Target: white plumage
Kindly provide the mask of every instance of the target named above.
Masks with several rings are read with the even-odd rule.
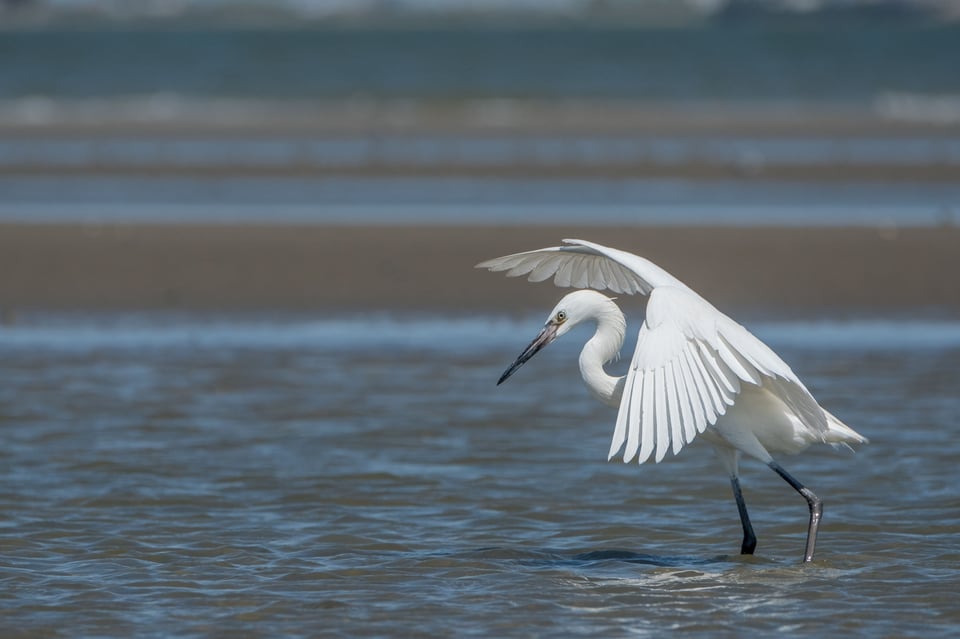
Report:
[[[669,451],[676,455],[699,435],[713,444],[729,473],[744,530],[743,553],[752,553],[756,542],[739,486],[739,456],[741,452],[766,463],[806,498],[812,512],[804,560],[812,559],[821,506],[820,500],[774,461],[773,455],[798,453],[812,443],[848,444],[868,441],[822,408],[786,363],[765,344],[666,271],[642,257],[582,240],[564,240],[564,245],[496,258],[476,266],[540,282],[552,277],[556,285],[584,289],[566,295],[552,311],[542,331],[500,379],[499,384],[546,345],[583,321],[596,321],[597,329],[580,354],[580,369],[586,385],[595,397],[619,409],[608,458],[622,452],[623,461],[661,461]],[[646,314],[626,377],[609,376],[602,366],[615,357],[624,341],[625,319],[616,304],[596,290],[649,295]]]

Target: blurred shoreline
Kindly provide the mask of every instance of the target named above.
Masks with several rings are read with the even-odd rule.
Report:
[[[531,178],[600,178],[610,180],[657,178],[838,183],[847,181],[951,185],[960,182],[960,99],[888,94],[869,106],[712,101],[678,104],[624,100],[365,100],[273,101],[220,99],[194,100],[171,96],[52,101],[42,97],[0,101],[0,177],[140,178],[187,177],[226,179],[237,177],[296,178],[348,177]]]
[[[782,228],[523,226],[403,226],[243,225],[1,224],[0,237],[0,305],[9,320],[19,311],[113,311],[136,310],[233,311],[302,311],[321,314],[372,311],[470,313],[521,313],[549,307],[562,293],[550,284],[536,285],[473,269],[478,261],[503,254],[558,244],[563,237],[580,237],[638,253],[668,269],[722,309],[762,316],[795,317],[865,317],[956,316],[960,311],[960,281],[951,275],[960,272],[960,228]]]
[[[593,0],[569,0],[557,3],[468,0],[413,0],[334,2],[327,0],[245,0],[231,4],[206,0],[180,0],[176,2],[136,3],[111,0],[90,0],[70,3],[54,0],[4,0],[0,5],[0,16],[6,18],[6,28],[26,28],[39,25],[67,27],[116,23],[173,27],[204,25],[227,27],[270,25],[274,28],[334,27],[399,29],[467,25],[486,28],[510,25],[565,27],[573,21],[585,26],[694,27],[715,22],[752,23],[772,23],[816,18],[842,22],[888,22],[892,20],[911,23],[952,22],[958,19],[958,9],[948,0],[853,0],[798,3],[794,0],[750,0],[735,2],[727,0],[673,0],[662,2],[597,2]]]
[[[822,98],[816,100],[707,98],[677,100],[630,97],[398,97],[348,97],[279,99],[219,96],[190,96],[164,92],[96,97],[48,97],[40,95],[0,98],[0,132],[7,134],[58,134],[181,133],[248,134],[301,133],[330,134],[415,132],[420,131],[458,133],[527,132],[587,133],[591,132],[689,134],[724,132],[729,135],[807,135],[960,133],[960,96],[900,92],[889,90],[862,101]]]

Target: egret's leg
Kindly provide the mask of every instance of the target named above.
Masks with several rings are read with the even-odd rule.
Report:
[[[807,540],[804,557],[804,562],[810,562],[813,558],[819,524],[822,516],[822,500],[818,497],[809,489],[804,486],[784,469],[775,461],[769,461],[768,466],[784,479],[788,483],[802,496],[806,499],[809,507],[810,515]]]
[[[715,451],[726,469],[730,478],[731,485],[738,509],[743,530],[743,539],[741,547],[741,554],[753,554],[756,547],[756,538],[749,517],[739,481],[739,467],[740,451],[727,445],[715,441]]]
[[[743,530],[743,539],[741,549],[741,554],[753,554],[756,547],[757,541],[754,531],[751,524],[742,492],[738,476],[732,474],[731,479],[731,484],[736,501],[740,517]]]

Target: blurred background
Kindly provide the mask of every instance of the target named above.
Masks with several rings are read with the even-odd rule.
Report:
[[[0,220],[234,221],[387,223],[800,224],[955,224],[960,197],[960,3],[947,0],[645,0],[558,0],[531,2],[431,0],[6,0],[0,21]]]
[[[351,226],[538,227],[549,232],[500,244],[505,251],[530,247],[523,242],[556,243],[562,227],[591,228],[595,239],[624,237],[604,230],[644,227],[847,227],[880,229],[889,237],[899,229],[955,229],[960,213],[960,3],[948,0],[758,0],[473,2],[446,0],[7,0],[0,9],[0,219],[10,244],[0,284],[6,306],[112,303],[127,307],[196,305],[242,283],[214,285],[192,295],[208,262],[225,265],[230,259],[156,258],[161,263],[193,270],[179,277],[132,265],[141,249],[103,266],[142,281],[170,280],[151,296],[107,291],[107,279],[84,254],[56,253],[33,265],[23,235],[13,238],[13,224],[86,225],[87,230],[152,224],[312,226]],[[306,260],[279,268],[290,253],[263,244],[240,251],[262,266],[242,278],[258,280],[280,306],[364,305],[365,300],[343,297],[309,298],[310,269],[341,281],[337,264]],[[664,243],[648,238],[635,248],[682,270],[703,252]],[[379,272],[399,273],[424,251],[381,259]],[[13,281],[26,273],[52,269],[75,283]],[[721,284],[732,275],[701,281],[707,292],[740,299]],[[454,269],[499,251],[490,245],[477,252],[447,251],[464,259]],[[350,263],[357,290],[376,284],[360,277],[369,265]],[[296,292],[281,300],[276,281],[294,278]],[[433,281],[426,266],[405,276],[411,281]],[[367,235],[373,246],[356,251],[376,259],[381,243]],[[762,247],[780,244],[772,239],[749,238],[746,245]],[[188,249],[170,243],[156,250],[167,255]],[[411,290],[413,308],[431,301]],[[798,251],[798,257],[829,252],[816,247]],[[11,264],[18,247],[29,255]],[[877,275],[902,278],[898,268]],[[943,292],[927,306],[950,300]],[[731,246],[719,255],[743,255]],[[46,285],[63,291],[40,295]]]

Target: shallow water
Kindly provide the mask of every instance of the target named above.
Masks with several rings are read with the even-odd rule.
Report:
[[[954,637],[960,620],[960,490],[955,479],[960,450],[952,433],[960,408],[960,323],[769,323],[756,326],[829,409],[872,440],[856,455],[816,449],[782,463],[826,500],[816,562],[800,565],[807,510],[802,500],[765,467],[747,461],[742,481],[760,541],[756,557],[739,557],[739,523],[726,479],[707,446],[698,444],[657,466],[604,462],[615,414],[586,396],[573,361],[579,340],[571,338],[538,356],[499,389],[493,383],[536,330],[537,319],[356,317],[321,320],[270,316],[213,318],[148,315],[29,317],[0,331],[0,627],[19,636],[206,636],[242,632],[244,636],[566,636],[603,634],[657,636],[669,629],[712,636],[783,632],[795,635]]]
[[[590,225],[847,226],[957,226],[960,222],[960,184],[850,182],[846,183],[671,179],[622,179],[444,178],[327,178],[321,180],[257,177],[206,179],[202,177],[170,178],[151,176],[140,179],[123,177],[75,178],[59,175],[55,177],[0,177],[0,223],[67,223],[78,224],[131,223],[421,225],[512,225],[547,224]]]

